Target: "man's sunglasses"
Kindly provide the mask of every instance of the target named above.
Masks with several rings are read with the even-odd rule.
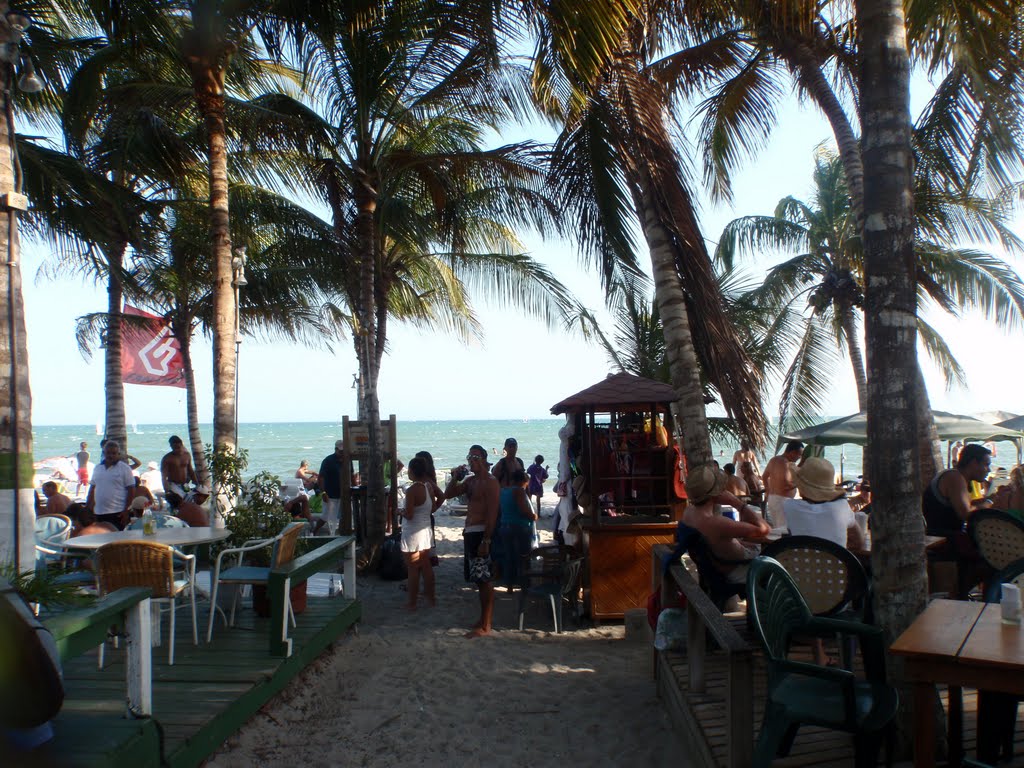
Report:
[[[475,459],[481,460],[485,460],[485,457],[479,455],[473,454],[471,454],[466,456],[466,460],[468,461],[472,461]]]

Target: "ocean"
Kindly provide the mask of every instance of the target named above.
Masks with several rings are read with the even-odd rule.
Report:
[[[431,453],[439,471],[465,463],[466,453],[471,444],[480,444],[492,454],[492,461],[500,456],[505,438],[516,437],[519,447],[518,455],[528,466],[539,453],[550,466],[552,484],[557,473],[559,442],[558,431],[565,422],[559,418],[512,420],[418,421],[398,421],[397,438],[399,458],[406,464],[417,451],[426,450]],[[284,479],[292,477],[301,459],[306,459],[315,472],[324,457],[332,453],[334,441],[341,437],[342,424],[327,422],[239,423],[239,445],[249,452],[248,476],[265,469]],[[93,462],[100,458],[99,441],[95,425],[68,425],[64,426],[36,426],[33,431],[35,461],[53,460],[59,457],[73,457],[82,441],[87,441]],[[168,450],[167,438],[177,433],[188,444],[187,430],[184,424],[136,424],[128,427],[128,451],[142,462],[143,468],[150,461],[158,462]],[[856,478],[861,472],[861,447],[850,446],[825,448],[825,456],[846,479]],[[738,445],[716,444],[713,451],[721,464],[730,461]],[[212,439],[212,425],[205,424],[200,427],[206,443]],[[761,460],[762,467],[772,453],[768,453]]]

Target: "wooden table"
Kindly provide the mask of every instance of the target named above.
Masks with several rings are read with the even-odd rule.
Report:
[[[969,687],[1024,695],[1024,627],[1002,624],[1000,605],[935,599],[890,648],[891,653],[904,657],[906,678],[914,684],[915,753],[913,765],[919,767],[935,766],[934,703],[936,694],[934,683],[946,683],[949,687],[949,749],[951,766],[958,766],[962,758],[962,708],[961,687]]]

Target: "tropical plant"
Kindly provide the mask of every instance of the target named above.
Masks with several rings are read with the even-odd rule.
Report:
[[[783,432],[805,426],[821,415],[820,410],[840,354],[847,353],[857,387],[859,409],[867,410],[867,386],[859,333],[863,308],[863,256],[860,236],[855,230],[841,158],[821,146],[816,150],[812,197],[808,203],[789,196],[780,201],[773,216],[746,216],[728,223],[719,241],[715,256],[727,269],[733,266],[735,257],[771,249],[798,250],[799,254],[771,268],[762,284],[746,297],[771,317],[789,312],[794,304],[808,307],[798,320],[799,327],[786,329],[789,336],[798,338],[784,374],[779,407],[780,428]],[[956,246],[952,238],[963,231],[999,240],[1003,246],[1020,253],[1023,244],[1007,227],[1008,207],[992,200],[979,199],[968,194],[948,197],[928,188],[928,175],[918,179],[914,197],[926,201],[917,211],[915,251],[918,263],[917,277],[920,307],[933,303],[952,313],[975,309],[1008,328],[1024,323],[1024,284],[1010,265],[993,255]],[[946,373],[948,384],[965,384],[965,374],[941,335],[918,316],[918,333],[926,351]]]

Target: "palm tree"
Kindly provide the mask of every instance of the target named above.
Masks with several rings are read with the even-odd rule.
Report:
[[[797,349],[784,375],[779,414],[781,429],[801,428],[817,417],[837,360],[836,353],[846,351],[857,386],[859,410],[867,410],[867,386],[859,330],[863,308],[863,255],[854,225],[841,158],[820,146],[816,152],[812,201],[807,203],[790,196],[780,201],[773,216],[746,216],[728,223],[719,241],[716,258],[729,268],[738,255],[770,248],[800,251],[798,255],[770,269],[763,285],[752,291],[749,298],[772,316],[796,304],[806,303],[810,311],[802,316]],[[932,175],[918,174],[915,196],[926,203],[918,210],[915,249],[919,265],[917,275],[920,305],[935,304],[952,313],[975,309],[1008,328],[1024,323],[1024,284],[1009,265],[997,257],[971,249],[955,248],[952,238],[964,231],[999,241],[1011,251],[1020,252],[1024,246],[1006,225],[1007,208],[997,202],[962,195],[950,197],[928,187]],[[942,337],[918,316],[918,333],[927,352],[945,370],[948,383],[965,382],[965,375]]]
[[[914,393],[916,386],[916,262],[914,252],[915,226],[909,104],[909,65],[902,3],[897,0],[858,0],[857,15],[863,50],[860,82],[863,137],[865,219],[877,223],[864,228],[865,299],[868,388],[867,437],[874,449],[868,469],[879,492],[874,498],[872,563],[878,588],[875,592],[875,612],[891,643],[925,607],[927,597],[923,527],[920,522],[921,484],[918,466]],[[909,734],[909,716],[901,719],[904,734]]]
[[[484,149],[486,131],[496,129],[509,113],[501,99],[512,96],[519,70],[512,65],[499,72],[493,49],[493,30],[476,26],[469,7],[386,1],[371,8],[351,7],[345,33],[330,46],[323,46],[309,76],[320,107],[316,110],[279,95],[261,101],[267,119],[305,125],[308,133],[292,140],[292,167],[304,193],[321,200],[330,210],[333,236],[315,251],[322,255],[319,288],[331,302],[325,309],[336,322],[350,326],[360,373],[359,418],[368,425],[370,448],[362,468],[374,512],[369,517],[369,562],[376,562],[376,545],[384,540],[384,521],[377,385],[390,317],[452,327],[464,333],[477,330],[468,298],[471,291],[528,309],[553,322],[569,304],[564,288],[533,261],[516,251],[515,228],[526,220],[544,230],[554,210],[542,194],[544,177],[537,167],[543,155],[531,144]],[[253,147],[259,152],[280,151],[290,140],[276,131],[252,131]]]
[[[764,442],[765,423],[760,403],[760,377],[746,355],[735,330],[726,317],[723,300],[703,240],[667,119],[664,92],[654,79],[655,69],[648,60],[665,41],[656,38],[660,21],[651,7],[634,17],[634,29],[619,40],[615,57],[585,101],[574,98],[564,100],[558,111],[566,126],[557,144],[554,176],[571,214],[580,221],[585,248],[599,259],[606,286],[616,280],[628,280],[638,271],[630,230],[633,216],[644,235],[652,265],[657,306],[663,324],[674,386],[680,397],[678,405],[686,452],[692,467],[712,460],[700,372],[714,385],[728,412],[735,418],[742,433],[758,445]]]

